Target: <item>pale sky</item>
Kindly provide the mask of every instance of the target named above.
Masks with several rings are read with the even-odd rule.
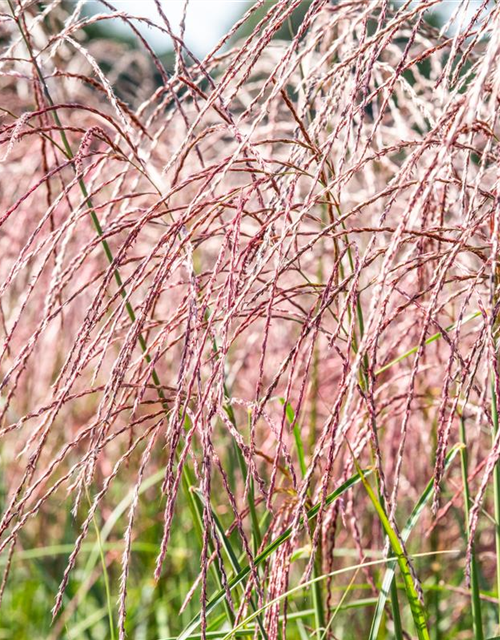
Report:
[[[204,56],[218,41],[223,34],[227,31],[249,6],[249,0],[189,0],[188,7],[185,36],[187,45],[199,56]],[[146,17],[161,24],[161,20],[158,15],[154,0],[110,0],[118,10],[123,10],[132,15]],[[460,5],[467,7],[466,13],[469,18],[483,0],[471,0],[467,3],[463,0],[443,0],[435,10],[447,17]],[[161,0],[164,11],[170,21],[173,28],[177,30],[181,19],[185,0]],[[159,54],[171,48],[171,44],[167,36],[143,25],[140,30]],[[105,11],[104,7],[96,0],[87,0],[86,5],[91,12],[101,12]],[[118,21],[116,25],[117,29],[127,29],[122,22]],[[402,4],[403,0],[394,0],[395,4]]]
[[[186,42],[196,55],[203,55],[211,49],[225,32],[229,29],[248,6],[247,0],[189,0],[186,24]],[[152,0],[109,0],[117,9],[125,11],[129,14],[149,18],[161,24],[154,1]],[[170,21],[173,28],[177,30],[181,19],[185,0],[162,0],[163,9]],[[159,53],[171,48],[171,44],[166,36],[157,31],[143,26],[140,30]],[[93,12],[103,12],[104,8],[100,3],[94,0],[87,3],[87,8]],[[116,27],[123,30],[123,23]]]

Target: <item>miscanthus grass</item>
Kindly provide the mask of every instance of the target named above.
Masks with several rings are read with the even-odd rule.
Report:
[[[491,2],[440,2],[258,0],[243,6],[241,18],[202,60],[189,49],[184,38],[186,16],[197,4],[185,1],[182,25],[172,25],[158,0],[156,22],[135,16],[104,0],[91,15],[78,3],[9,0],[1,6],[0,203],[0,638],[256,639],[275,640],[495,638],[500,635],[500,459],[498,346],[500,195],[500,8]],[[155,30],[174,46],[171,56],[158,56],[142,35],[141,25]],[[131,35],[126,43],[109,40],[101,29],[111,20],[122,20]]]

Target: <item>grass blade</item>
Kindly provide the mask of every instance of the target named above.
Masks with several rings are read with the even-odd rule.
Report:
[[[396,560],[394,560],[387,566],[372,623],[368,640],[377,640],[385,605],[393,583],[395,571]],[[433,478],[431,478],[420,498],[414,507],[401,534],[401,539],[406,543],[423,510],[430,500],[433,494],[434,488]],[[450,450],[446,457],[444,471],[448,469],[458,452],[462,449],[462,445],[457,445]]]
[[[424,608],[420,602],[418,594],[413,579],[408,559],[398,536],[391,525],[387,516],[375,493],[367,480],[356,459],[353,454],[354,463],[359,474],[360,478],[381,523],[387,535],[394,554],[395,555],[403,577],[407,597],[419,640],[430,640]]]
[[[269,544],[254,560],[255,567],[260,565],[282,545],[291,536],[292,530],[289,528]],[[359,472],[354,475],[345,482],[333,492],[326,497],[325,506],[331,504],[349,489],[369,474],[372,470],[365,470],[363,476]],[[178,637],[178,640],[187,640],[200,624],[202,616],[198,613]],[[233,579],[229,581],[229,587],[231,590],[243,581],[250,573],[250,567],[246,565]],[[225,594],[222,589],[206,604],[206,612],[207,616],[223,599]],[[311,520],[316,517],[321,507],[321,503],[318,503],[307,512],[307,519]]]
[[[377,370],[374,374],[377,376],[417,352],[419,347],[415,346],[394,359]],[[481,312],[477,311],[468,315],[462,320],[461,325],[463,325],[481,316]],[[441,338],[443,333],[437,332],[425,340],[425,345],[428,345]],[[449,332],[457,327],[457,323],[453,323],[445,328],[445,332]]]
[[[210,504],[210,509],[223,546],[230,560],[233,570],[236,575],[242,571],[242,568],[239,562],[236,554],[230,542],[229,538],[226,534],[223,526],[213,508]],[[205,504],[205,499],[201,491],[196,489],[194,493],[196,499],[201,505]],[[264,639],[268,637],[262,621],[260,617],[257,617],[257,620],[261,634]],[[249,599],[250,605],[254,611],[258,610],[253,597],[251,594]]]
[[[260,609],[256,612],[250,615],[244,620],[224,636],[222,640],[228,640],[236,634],[244,626],[258,615],[266,610],[266,609],[300,591],[311,586],[317,581],[322,581],[328,578],[344,574],[351,571],[358,571],[363,568],[384,564],[390,562],[390,558],[383,559],[366,562],[351,566],[339,569],[312,579],[306,582],[302,583],[276,598],[268,602]],[[415,554],[413,558],[421,558],[428,557],[436,554],[435,550],[427,553]],[[454,550],[445,550],[436,553],[441,554],[450,554],[457,552]],[[187,636],[184,640],[191,640],[193,636]]]

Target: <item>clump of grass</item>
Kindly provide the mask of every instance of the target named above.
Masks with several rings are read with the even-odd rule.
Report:
[[[89,16],[77,5],[8,1],[2,16],[1,105],[0,264],[2,490],[0,494],[1,636],[63,638],[300,638],[484,638],[498,634],[498,459],[500,455],[497,408],[500,389],[497,352],[499,195],[498,180],[500,9],[485,2],[471,9],[463,2],[440,30],[426,19],[441,3],[289,1],[255,2],[203,61],[190,51],[157,2],[158,22],[130,16],[102,0],[102,12]],[[138,29],[141,22],[173,40],[175,61],[168,71]],[[132,30],[134,47],[90,38],[93,28],[119,18]]]

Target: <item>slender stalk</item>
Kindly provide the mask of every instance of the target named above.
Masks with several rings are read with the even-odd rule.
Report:
[[[472,611],[475,640],[483,640],[484,636],[483,631],[479,585],[478,576],[477,563],[474,551],[472,549],[471,568],[471,583],[472,605]],[[470,514],[470,491],[468,481],[468,459],[466,443],[465,419],[461,414],[460,419],[460,436],[463,446],[460,452],[462,476],[463,480],[465,521],[467,531],[469,530]]]
[[[306,475],[307,469],[301,432],[301,429],[296,418],[295,412],[291,405],[287,403],[285,410],[288,422],[293,426],[293,432],[297,453],[301,475],[302,479]],[[324,634],[326,619],[323,603],[323,592],[322,585],[319,581],[313,583],[312,590],[312,602],[315,615],[315,633],[319,636]],[[315,555],[313,570],[313,577],[318,577],[322,571],[322,555],[321,544],[319,544]],[[308,487],[307,495],[311,498],[311,492]],[[282,398],[280,402],[285,403],[285,399]],[[314,536],[314,528],[311,535]]]
[[[262,542],[262,538],[258,516],[255,505],[255,492],[254,481],[253,477],[249,479],[248,505],[250,514],[252,529],[252,536],[254,555],[257,555]],[[244,477],[244,481],[246,482],[248,473],[246,464],[241,451],[237,444],[233,441],[239,465]],[[248,427],[250,430],[251,424],[251,410],[248,410]],[[230,419],[234,419],[234,414],[231,407],[231,414]]]
[[[431,591],[429,595],[429,607],[434,617],[434,623],[431,630],[432,640],[441,640],[441,631],[440,627],[441,615],[440,605],[441,599],[441,592],[437,588],[435,591]],[[430,414],[426,407],[424,414],[424,418],[431,426],[431,439],[433,450],[437,450],[438,436],[438,422],[437,417],[433,418]],[[430,538],[430,548],[437,552],[440,547],[441,528],[438,522],[433,529]],[[442,579],[442,571],[437,555],[433,560],[435,568],[433,572],[433,580],[434,585],[438,586]],[[432,394],[429,395],[431,400]]]
[[[496,569],[497,594],[498,603],[497,614],[497,631],[500,632],[500,469],[498,461],[494,466],[493,475],[494,509],[495,527]],[[494,443],[498,434],[499,426],[499,417],[498,413],[499,405],[499,400],[497,392],[497,378],[499,370],[496,335],[500,325],[498,317],[493,317],[491,326],[494,356],[493,369],[490,376],[491,386],[491,409],[493,428],[492,438]],[[491,299],[492,315],[498,301],[498,287],[500,280],[500,267],[494,258],[490,282],[491,288]],[[496,220],[492,232],[498,233]]]
[[[185,493],[187,497],[189,507],[199,542],[203,545],[203,506],[199,501],[195,499],[195,495],[193,491],[193,479],[190,472],[186,466],[186,470],[182,476],[182,481]],[[224,591],[223,586],[222,577],[219,570],[217,560],[211,564],[211,570],[215,580],[218,589]],[[226,616],[230,624],[234,624],[234,615],[226,598],[223,601]],[[213,542],[210,538],[209,543],[210,554],[214,553],[215,547]]]
[[[351,591],[360,570],[361,569],[357,569],[350,580],[349,585],[345,588],[341,598],[327,624],[319,640],[326,640],[327,634],[333,623],[337,615]]]
[[[368,640],[375,640],[379,637],[379,633],[385,605],[395,574],[396,559],[393,558],[387,568],[383,580]],[[401,533],[401,540],[405,543],[407,542],[411,533],[419,519],[421,514],[433,495],[434,489],[434,478],[431,478],[424,491],[415,505]],[[445,462],[444,469],[447,470],[459,451],[461,444],[452,448],[445,458]],[[440,551],[434,551],[434,555]]]
[[[493,476],[494,508],[495,528],[496,567],[497,594],[498,602],[497,620],[500,629],[500,470],[498,462],[494,467]],[[496,392],[495,375],[496,374],[492,373],[491,380],[491,405],[493,428],[493,440],[495,440],[499,428],[498,401]]]
[[[115,628],[113,616],[113,609],[111,601],[111,593],[107,568],[105,559],[103,546],[101,541],[100,530],[95,514],[94,514],[92,519],[96,535],[96,540],[99,550],[103,574],[106,597],[106,604],[109,623],[110,635],[110,639],[115,640]],[[87,486],[85,490],[88,503],[91,505],[92,503]]]
[[[394,580],[391,585],[391,589],[390,593],[392,613],[393,614],[394,632],[394,637],[398,640],[403,640],[404,638],[400,609],[397,590],[397,586]]]
[[[315,614],[315,619],[316,633],[318,637],[324,635],[326,628],[326,621],[323,603],[323,596],[322,581],[317,581],[312,584],[313,606]],[[321,545],[318,545],[313,570],[313,578],[317,578],[321,576],[322,560]]]
[[[401,542],[400,537],[393,528],[386,514],[384,509],[371,486],[360,467],[358,462],[351,450],[355,467],[359,475],[367,493],[374,507],[378,517],[387,535],[394,554],[396,558],[403,577],[406,593],[419,640],[430,640],[424,608],[420,602],[417,590],[415,585],[407,556]]]
[[[231,544],[229,539],[225,534],[224,528],[212,506],[213,505],[209,505],[217,529],[223,546],[229,558],[232,567],[235,574],[238,574],[242,569],[236,554]],[[262,637],[267,640],[268,638],[262,618],[258,615],[257,621]],[[202,492],[198,491],[193,491],[196,498],[201,504],[205,504],[206,502]],[[250,606],[255,612],[258,608],[251,593],[249,597]]]

